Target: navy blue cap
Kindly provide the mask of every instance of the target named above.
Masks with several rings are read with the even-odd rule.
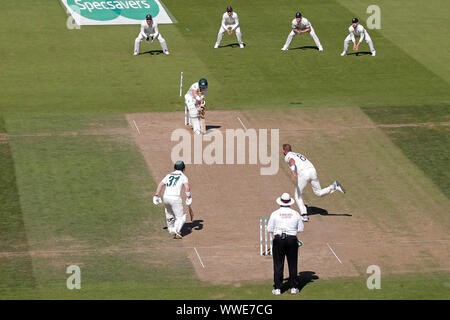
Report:
[[[297,12],[295,16],[297,17],[295,18],[301,18],[302,16],[303,15],[299,12]]]
[[[353,18],[352,21],[352,23],[356,23],[359,22],[358,18]]]
[[[232,12],[233,11],[231,6],[228,6],[226,9],[227,12]]]
[[[152,15],[151,14],[147,14],[146,16],[146,20],[152,20]]]

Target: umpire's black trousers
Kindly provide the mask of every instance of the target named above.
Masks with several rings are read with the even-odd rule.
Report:
[[[298,240],[296,236],[288,236],[284,239],[280,236],[276,235],[273,240],[273,252],[274,274],[274,288],[280,290],[283,282],[284,260],[286,256],[287,258],[289,273],[289,284],[290,288],[297,288],[298,286],[297,276],[298,262]]]

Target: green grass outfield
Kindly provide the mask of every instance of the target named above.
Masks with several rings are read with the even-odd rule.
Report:
[[[135,298],[168,299],[271,299],[271,282],[234,286],[210,286],[198,283],[192,266],[187,258],[150,249],[141,254],[130,251],[107,251],[112,248],[151,248],[167,241],[164,218],[150,203],[155,182],[138,149],[126,131],[125,112],[182,111],[183,101],[178,95],[180,71],[184,72],[184,90],[201,77],[206,77],[210,84],[208,100],[210,109],[260,109],[347,107],[361,108],[377,123],[440,123],[449,121],[450,95],[447,34],[450,26],[442,22],[450,8],[448,0],[381,2],[382,30],[369,30],[377,51],[377,56],[339,56],[351,17],[358,16],[365,25],[367,1],[341,0],[337,1],[311,0],[303,1],[300,8],[290,1],[230,1],[239,15],[246,49],[233,48],[213,49],[222,14],[229,1],[162,1],[177,20],[177,24],[159,26],[172,55],[132,55],[134,40],[139,30],[137,26],[92,26],[70,31],[66,27],[67,15],[58,0],[3,0],[0,24],[0,134],[9,134],[8,140],[0,140],[0,252],[10,255],[0,255],[0,299],[84,299]],[[436,273],[382,277],[382,290],[369,291],[365,286],[365,277],[325,280],[319,279],[309,283],[295,299],[449,299],[449,273]],[[447,126],[437,125],[431,128],[383,128],[387,136],[449,197],[449,131]],[[293,16],[298,9],[311,21],[325,49],[322,53],[312,50],[280,50],[287,36]],[[71,264],[82,265],[82,291],[70,291],[65,288],[65,267]],[[292,48],[313,45],[312,38],[294,38]],[[411,20],[411,11],[415,20],[425,19],[428,30],[418,32]],[[142,43],[141,52],[160,49],[159,45]],[[236,38],[223,37],[222,45],[234,43]],[[33,22],[23,22],[25,16],[33,16]]]

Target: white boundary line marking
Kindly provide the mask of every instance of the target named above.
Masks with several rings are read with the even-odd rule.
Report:
[[[205,267],[205,265],[204,265],[200,256],[195,246],[194,249],[202,266],[204,269]]]
[[[327,245],[333,254],[339,262],[341,265],[342,263],[342,262],[331,247],[327,242]]]
[[[141,134],[136,122],[135,121],[134,119],[133,122],[137,130],[138,134]]]
[[[246,126],[244,124],[238,115],[237,119],[241,124],[244,129],[247,130]]]

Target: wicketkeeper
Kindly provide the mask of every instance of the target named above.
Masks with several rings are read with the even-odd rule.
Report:
[[[193,83],[185,95],[185,104],[187,108],[189,113],[190,123],[192,126],[194,133],[199,135],[201,134],[205,134],[202,129],[201,123],[200,122],[202,117],[204,117],[205,109],[206,106],[205,97],[208,91],[208,83],[205,78],[201,78],[198,82]]]
[[[146,43],[152,42],[157,39],[160,43],[164,54],[169,55],[168,47],[165,40],[159,32],[157,23],[155,22],[150,14],[146,14],[146,20],[141,23],[141,28],[140,32],[138,36],[135,40],[134,51],[135,56],[139,54],[140,42],[145,39]]]
[[[219,48],[223,35],[226,31],[231,36],[234,30],[238,41],[240,48],[244,48],[244,45],[242,41],[242,35],[238,16],[236,12],[233,12],[232,6],[228,6],[225,13],[223,14],[222,19],[221,26],[218,33],[217,40],[215,44],[214,48]]]

